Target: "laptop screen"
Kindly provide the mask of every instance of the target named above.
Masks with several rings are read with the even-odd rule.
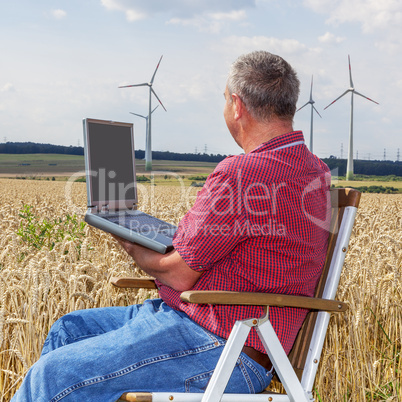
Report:
[[[84,125],[85,156],[87,165],[87,181],[89,178],[90,184],[89,197],[92,205],[97,205],[113,201],[136,200],[135,171],[133,128],[132,123],[122,123],[98,120],[86,119]]]

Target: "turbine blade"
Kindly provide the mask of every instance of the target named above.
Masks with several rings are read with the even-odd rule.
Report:
[[[150,87],[152,92],[155,96],[165,111],[167,111],[163,104],[155,92],[152,87]]]
[[[320,117],[321,119],[322,117],[318,111],[314,106],[313,104],[312,106],[313,108]]]
[[[308,102],[302,106],[298,109],[297,108],[296,112],[300,110],[309,104],[311,102]]]
[[[311,84],[310,99],[311,102],[312,100],[312,96],[313,82],[313,77],[312,75]]]
[[[163,56],[164,55],[162,55],[157,65],[153,75],[150,82],[152,84],[154,80],[156,73],[158,69]]]
[[[353,88],[354,86],[353,87],[352,75],[351,68],[350,55],[348,55],[349,67],[349,71],[350,83],[350,87]]]
[[[327,106],[323,109],[325,110],[326,109],[333,104],[338,100],[349,92],[350,92],[350,89],[347,90],[341,95],[332,102]]]
[[[363,95],[360,93],[356,91],[354,91],[354,93],[368,100],[377,104],[379,104],[379,103],[371,99],[364,95]]]
[[[128,112],[131,114],[141,117],[146,119],[148,117],[132,112]]]
[[[135,87],[143,86],[147,86],[150,84],[146,83],[141,83],[143,84],[136,84],[123,86],[119,86],[118,88],[122,88]]]
[[[151,114],[157,109],[159,105],[157,105],[151,112]]]

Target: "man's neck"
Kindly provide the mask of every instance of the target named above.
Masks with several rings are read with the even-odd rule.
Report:
[[[279,136],[289,132],[292,132],[293,130],[292,122],[288,121],[284,121],[279,119],[275,119],[275,120],[265,123],[256,122],[248,127],[247,134],[243,136],[243,140],[241,146],[245,152],[245,153],[249,153],[260,145],[267,142],[272,139]]]

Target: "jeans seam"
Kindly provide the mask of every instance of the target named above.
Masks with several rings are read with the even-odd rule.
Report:
[[[239,358],[238,361],[238,365],[241,371],[249,389],[249,392],[253,394],[255,393],[255,390],[250,377],[248,373],[242,360],[242,359]]]
[[[71,393],[81,388],[126,375],[138,369],[147,365],[168,360],[175,358],[181,358],[190,355],[205,351],[216,348],[218,346],[214,344],[209,344],[192,349],[171,354],[167,354],[152,358],[146,359],[125,368],[112,373],[106,375],[100,376],[90,379],[84,380],[65,389],[53,397],[49,402],[54,402],[58,401],[62,399]]]
[[[70,336],[65,338],[65,341],[64,346],[68,345],[72,343],[78,342],[82,340],[88,339],[94,337],[99,336],[104,334],[104,332],[102,332],[98,334],[92,334],[83,336],[75,337]],[[73,341],[70,341],[71,340]]]
[[[261,375],[261,374],[257,369],[253,363],[249,358],[242,355],[240,355],[240,358],[243,363],[251,370],[253,371],[261,385],[262,389],[265,389],[266,387],[264,379]]]
[[[98,334],[93,334],[82,336],[77,336],[75,337],[71,335],[70,330],[69,332],[64,324],[62,325],[60,325],[60,326],[55,334],[57,334],[58,339],[59,337],[58,335],[62,329],[67,335],[64,339],[63,346],[85,339],[104,334],[104,332],[96,333]],[[46,339],[44,346],[45,346],[47,342],[48,344],[50,340]]]
[[[205,378],[211,378],[212,374],[213,374],[214,370],[209,370],[211,371],[204,372],[200,374],[198,374],[185,380],[185,391],[188,392],[190,391],[190,383],[193,381]]]
[[[86,339],[87,339],[105,334],[107,331],[102,330],[102,331],[85,335],[79,336],[75,336],[75,337],[71,335],[70,330],[69,332],[63,322],[63,326],[60,326],[59,330],[57,332],[58,334],[62,328],[68,336],[64,338],[64,345],[66,345]],[[112,314],[108,314],[109,319],[115,323],[116,324],[118,324],[114,318]]]
[[[215,342],[219,342],[220,345],[225,345],[226,343],[226,339],[224,339],[211,332],[202,326],[198,324],[197,325],[211,340]]]

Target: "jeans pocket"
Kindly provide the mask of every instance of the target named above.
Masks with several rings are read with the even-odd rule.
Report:
[[[190,377],[185,380],[185,391],[188,392],[200,393],[205,391],[212,376],[214,370],[213,370],[206,372]]]

